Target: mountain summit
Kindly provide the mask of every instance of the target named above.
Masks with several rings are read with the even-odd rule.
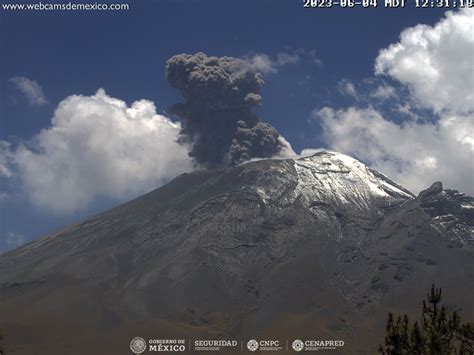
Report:
[[[297,159],[255,161],[231,168],[183,174],[165,186],[113,209],[0,256],[0,325],[8,335],[5,347],[15,354],[129,354],[128,343],[134,337],[202,339],[227,338],[308,338],[345,340],[344,354],[373,354],[382,338],[387,312],[415,313],[426,290],[434,283],[446,290],[446,299],[461,309],[466,320],[474,318],[474,308],[467,296],[474,288],[474,199],[453,190],[444,190],[441,183],[436,183],[417,197],[382,174],[347,156],[335,152],[321,151],[311,156]]]

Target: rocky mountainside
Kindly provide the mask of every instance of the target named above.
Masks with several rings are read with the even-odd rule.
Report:
[[[346,342],[340,354],[373,354],[382,339],[387,312],[419,314],[421,300],[433,282],[443,288],[447,302],[457,308],[468,321],[474,319],[474,306],[467,296],[474,290],[474,199],[453,190],[443,190],[441,183],[435,183],[417,197],[382,174],[347,156],[332,152],[320,152],[310,157],[281,160],[262,160],[227,169],[197,172],[182,175],[163,187],[97,216],[0,256],[0,326],[7,334],[5,346],[13,354],[130,354],[128,343],[132,337],[204,339],[223,337],[240,339],[261,338],[294,338],[341,339]]]

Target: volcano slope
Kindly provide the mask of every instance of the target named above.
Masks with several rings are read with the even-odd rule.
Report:
[[[6,335],[4,345],[10,354],[130,354],[129,343],[132,337],[195,339],[231,338],[236,339],[327,339],[344,340],[345,346],[329,353],[374,354],[383,337],[388,312],[407,313],[418,319],[421,301],[433,282],[443,289],[446,303],[460,310],[464,320],[474,320],[474,306],[469,298],[474,288],[474,255],[473,251],[474,199],[452,190],[443,190],[441,183],[436,183],[416,197],[383,175],[347,156],[332,152],[319,152],[313,156],[297,159],[256,161],[228,169],[197,172],[181,175],[167,185],[125,204],[0,256],[0,327]]]

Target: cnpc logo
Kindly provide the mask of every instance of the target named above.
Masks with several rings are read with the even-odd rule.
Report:
[[[278,340],[260,340],[258,341],[254,339],[252,339],[247,342],[247,349],[253,352],[260,349],[260,350],[265,351],[277,351],[282,349],[280,346],[280,341]]]

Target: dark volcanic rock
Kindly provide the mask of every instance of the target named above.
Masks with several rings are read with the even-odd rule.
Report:
[[[294,160],[263,160],[228,169],[184,174],[165,186],[137,199],[78,224],[0,256],[0,327],[10,334],[6,344],[14,354],[50,354],[128,354],[128,343],[132,337],[203,339],[222,337],[245,339],[260,337],[290,339],[294,338],[341,339],[346,343],[342,353],[372,354],[382,339],[387,312],[408,312],[417,318],[421,300],[433,282],[445,289],[446,302],[462,310],[464,317],[473,320],[473,304],[465,297],[474,288],[473,257],[473,199],[452,190],[443,190],[439,182],[416,197],[381,174],[346,156],[330,152],[321,152],[311,157]]]
[[[430,188],[421,192],[418,198],[420,207],[431,217],[431,225],[438,230],[441,235],[445,235],[451,240],[458,243],[471,250],[474,246],[474,198],[466,195],[455,190],[443,190],[441,182],[436,182]]]

